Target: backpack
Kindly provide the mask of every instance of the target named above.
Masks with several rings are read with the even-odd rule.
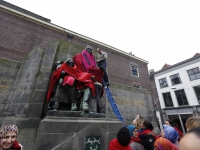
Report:
[[[141,143],[144,147],[145,150],[154,150],[154,145],[155,139],[153,135],[151,134],[145,134],[140,137],[141,141]]]

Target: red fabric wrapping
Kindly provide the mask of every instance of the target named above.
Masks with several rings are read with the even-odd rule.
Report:
[[[67,65],[65,64],[67,63],[63,63],[58,69],[54,71],[50,79],[50,82],[47,94],[47,98],[46,99],[48,103],[49,100],[54,87],[60,76],[60,74],[63,70],[64,71],[68,74],[72,76],[74,78],[79,81],[79,85],[78,83],[76,89],[81,89],[87,87],[89,87],[92,91],[92,95],[94,96],[96,95],[95,92],[94,84],[92,80],[91,79],[92,74],[85,72],[80,72],[77,68],[77,66],[71,67]]]
[[[102,71],[98,68],[94,68],[94,66],[91,66],[88,68],[92,75],[93,74],[95,77],[95,81],[100,82],[98,83],[102,83],[102,79],[103,79],[104,72]]]
[[[67,84],[71,86],[74,84],[75,79],[72,77],[68,75],[69,76],[65,76],[64,79],[63,84],[61,85],[65,86]]]
[[[82,53],[82,60],[83,64],[85,67],[88,73],[89,71],[90,73],[89,68],[90,66],[94,66],[96,68],[95,56],[94,55],[89,53],[87,50],[83,50]]]
[[[79,71],[86,72],[87,72],[87,71],[83,63],[82,58],[82,54],[76,54],[73,58],[74,61]]]

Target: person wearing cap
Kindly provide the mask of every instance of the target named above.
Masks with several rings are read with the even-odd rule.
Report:
[[[109,86],[109,81],[107,69],[107,61],[106,63],[107,57],[107,53],[102,51],[100,48],[97,48],[98,53],[98,57],[96,62],[99,68],[101,65],[104,69],[104,74],[103,78],[105,82],[106,85]]]
[[[22,150],[23,146],[22,148],[22,145],[19,144],[16,139],[17,139],[18,129],[16,125],[7,125],[3,127],[2,128],[0,131],[0,150]]]

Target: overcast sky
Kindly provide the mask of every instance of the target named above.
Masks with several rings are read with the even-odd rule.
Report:
[[[157,71],[161,69],[165,63],[172,65],[187,59],[200,52],[200,0],[6,0],[6,1],[49,19],[50,19],[52,23],[104,43],[111,46],[127,52],[131,52],[142,59],[149,61],[148,68]]]

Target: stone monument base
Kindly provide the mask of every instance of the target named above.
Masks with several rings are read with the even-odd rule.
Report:
[[[40,122],[40,123],[38,131],[35,150],[89,150],[93,149],[100,150],[107,150],[108,148],[109,143],[111,139],[116,138],[116,135],[118,131],[122,126],[123,128],[123,123],[115,119],[92,118],[76,117],[57,117],[50,115],[46,117]]]
[[[49,110],[46,114],[46,118],[51,117],[82,117],[84,116],[90,118],[106,118],[106,114],[104,113],[89,112],[84,114],[83,113],[82,111],[65,111],[53,110]]]

